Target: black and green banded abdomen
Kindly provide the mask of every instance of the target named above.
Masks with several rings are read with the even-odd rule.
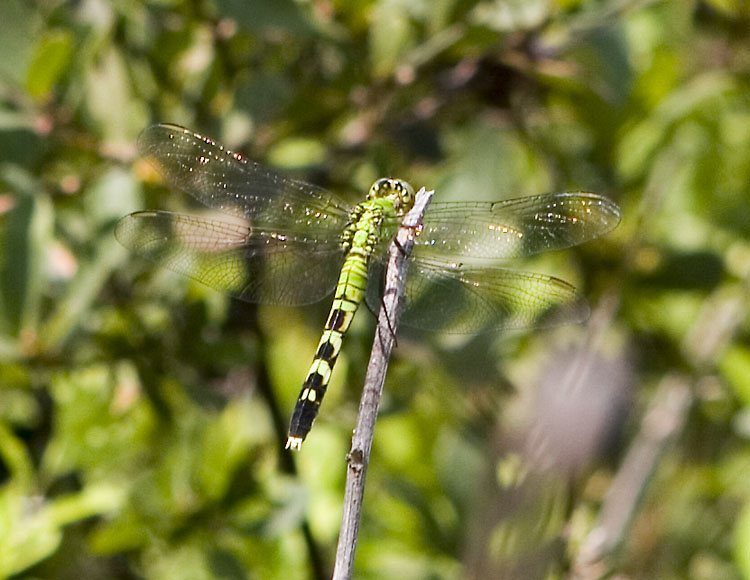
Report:
[[[363,299],[367,282],[367,270],[369,255],[353,248],[349,253],[343,266],[330,312],[314,358],[300,392],[290,424],[286,448],[299,449],[318,414],[321,403],[327,389],[333,368],[340,351],[344,336],[350,325],[357,308]]]
[[[333,303],[317,351],[302,387],[291,419],[286,448],[300,449],[303,441],[309,432],[318,413],[346,332],[359,305],[364,300],[369,260],[381,237],[381,224],[385,216],[401,215],[413,205],[413,192],[410,186],[397,180],[383,179],[373,185],[366,201],[359,205],[352,215],[352,222],[342,234],[342,243],[348,251],[338,282]]]

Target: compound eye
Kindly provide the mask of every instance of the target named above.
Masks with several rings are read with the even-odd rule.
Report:
[[[370,199],[376,198],[380,196],[383,189],[388,187],[390,179],[386,178],[380,178],[372,184],[368,193],[367,198]]]
[[[415,195],[411,185],[403,181],[400,188],[401,192],[401,198],[405,204],[410,205],[414,202]]]

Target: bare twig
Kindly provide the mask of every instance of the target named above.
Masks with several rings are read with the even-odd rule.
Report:
[[[409,254],[414,244],[415,232],[420,227],[424,214],[434,192],[422,189],[417,193],[414,207],[403,220],[403,224],[390,248],[383,302],[380,312],[360,405],[356,426],[348,459],[347,477],[342,522],[332,580],[346,580],[351,579],[362,507],[366,474],[374,433],[374,428],[380,402],[389,357],[394,344],[404,289],[404,284]]]

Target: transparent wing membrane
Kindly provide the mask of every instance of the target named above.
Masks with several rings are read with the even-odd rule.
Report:
[[[590,240],[614,228],[619,222],[620,216],[618,207],[608,199],[592,193],[552,193],[497,202],[435,203],[430,205],[424,219],[424,226],[416,240],[414,256],[449,260],[453,257],[502,260],[523,257],[547,251],[564,249]]]
[[[126,216],[118,224],[114,235],[125,247],[146,258],[213,288],[249,302],[294,305],[306,304],[319,301],[333,290],[344,255],[343,250],[337,239],[317,240],[309,236],[300,238],[267,230],[255,230],[245,225],[162,211],[143,211]]]
[[[189,194],[208,207],[258,223],[277,228],[306,228],[311,230],[340,232],[346,225],[351,207],[335,195],[313,185],[284,177],[227,149],[211,140],[180,127],[171,125],[154,125],[143,131],[138,142],[139,148],[144,157],[151,161],[171,185]]]
[[[403,324],[420,329],[458,334],[536,327],[547,327],[582,321],[588,317],[589,309],[585,300],[578,294],[573,286],[562,280],[546,275],[494,267],[451,266],[443,263],[415,259],[410,263],[405,286],[405,308],[401,320]],[[370,267],[371,279],[368,287],[367,300],[370,308],[377,312],[380,306],[384,268],[384,262],[376,262]]]

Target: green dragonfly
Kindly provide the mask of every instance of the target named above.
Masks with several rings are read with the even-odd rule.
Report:
[[[354,206],[320,187],[282,176],[226,149],[210,139],[174,125],[156,125],[145,129],[139,140],[140,151],[156,166],[167,182],[227,217],[188,215],[162,211],[138,211],[119,220],[114,235],[129,250],[223,292],[252,303],[298,305],[316,302],[335,291],[334,299],[316,354],[302,387],[289,427],[287,448],[298,449],[313,426],[345,334],[360,303],[365,300],[374,312],[380,307],[387,247],[414,201],[414,189],[403,180],[388,178],[376,180],[364,201]],[[592,239],[614,228],[621,218],[618,206],[609,199],[589,192],[546,194],[503,201],[431,203],[416,237],[405,288],[404,324],[423,329],[459,333],[552,325],[585,320],[589,309],[574,287],[560,279],[540,274],[510,270],[497,265],[500,261],[566,248]]]

